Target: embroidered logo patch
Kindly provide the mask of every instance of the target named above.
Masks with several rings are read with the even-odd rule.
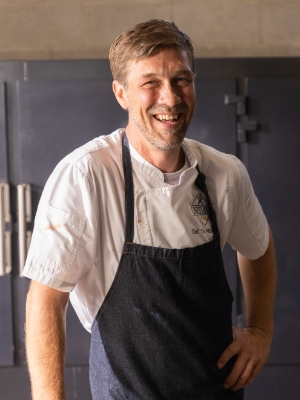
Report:
[[[195,198],[192,205],[191,204],[191,208],[193,215],[197,217],[201,222],[205,227],[207,223],[209,218],[208,217],[208,210],[207,201],[203,194],[200,192]]]

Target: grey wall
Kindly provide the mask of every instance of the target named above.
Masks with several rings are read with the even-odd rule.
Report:
[[[109,47],[113,39],[127,28],[136,23],[153,18],[160,18],[174,22],[194,40],[196,57],[251,57],[274,56],[300,56],[300,0],[192,0],[111,0],[0,0],[0,60],[39,59],[62,59],[107,58]]]

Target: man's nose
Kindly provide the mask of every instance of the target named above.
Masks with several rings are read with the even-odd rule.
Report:
[[[176,88],[169,82],[167,82],[162,85],[159,92],[159,96],[158,103],[162,105],[165,105],[171,107],[181,103],[181,99],[180,94],[176,92]]]

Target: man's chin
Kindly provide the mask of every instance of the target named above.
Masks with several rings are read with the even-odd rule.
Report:
[[[150,143],[161,150],[166,151],[174,150],[180,146],[185,136],[185,134],[182,135],[173,137],[175,136],[172,135],[167,138],[169,139],[161,139],[161,140],[150,137],[147,138]]]
[[[150,144],[159,149],[165,151],[169,151],[178,148],[181,144],[185,136],[186,132],[186,125],[183,121],[183,124],[175,129],[163,129],[163,126],[158,131],[157,127],[151,126],[147,127],[140,124],[133,114],[132,116],[133,121],[136,127],[139,131]]]

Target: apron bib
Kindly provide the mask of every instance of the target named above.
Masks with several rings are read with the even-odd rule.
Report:
[[[213,232],[213,241],[192,248],[174,249],[146,246],[133,243],[134,231],[134,193],[129,143],[124,133],[122,149],[125,187],[125,206],[126,218],[125,241],[118,269],[112,285],[97,314],[92,326],[90,357],[90,381],[93,400],[208,400],[243,399],[242,391],[235,393],[221,386],[232,367],[234,358],[221,370],[217,369],[216,363],[221,354],[232,341],[232,323],[231,319],[232,297],[225,274],[219,240],[219,234],[215,214],[205,184],[205,176],[199,170],[195,184],[206,196],[209,216]]]

